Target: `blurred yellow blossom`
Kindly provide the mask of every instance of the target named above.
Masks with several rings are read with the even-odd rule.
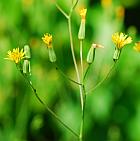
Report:
[[[140,52],[140,42],[136,42],[138,43],[135,43],[134,50],[137,50],[135,51]]]
[[[85,20],[87,11],[87,9],[83,8],[80,10],[80,15],[83,20]]]
[[[112,0],[101,0],[101,3],[102,7],[107,8],[110,6],[111,6],[112,2]]]
[[[22,60],[20,59],[23,59],[25,54],[22,48],[20,52],[19,48],[15,48],[15,49],[12,50],[14,51],[10,51],[9,49],[7,57],[9,58],[4,58],[12,61],[13,61],[17,64],[18,63]]]
[[[42,38],[43,42],[47,45],[48,48],[51,48],[52,46],[52,35],[47,33],[43,35],[45,36],[43,37]]]
[[[118,6],[116,9],[116,15],[117,19],[123,19],[125,14],[125,8],[122,6]]]
[[[132,42],[132,38],[130,36],[126,35],[123,33],[122,32],[120,33],[116,32],[118,33],[114,33],[112,36],[112,40],[118,49],[122,49],[126,44],[130,44]]]

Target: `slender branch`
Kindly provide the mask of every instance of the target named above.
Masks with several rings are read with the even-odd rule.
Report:
[[[84,82],[87,75],[90,68],[91,64],[88,64],[88,66],[84,75],[83,80]]]
[[[83,81],[83,42],[84,41],[80,40],[80,55],[81,67],[81,78]]]
[[[83,141],[84,131],[84,117],[85,113],[86,99],[86,93],[84,85],[83,86],[83,103],[82,116],[80,128],[79,141]]]
[[[69,17],[67,13],[58,5],[59,4],[55,2],[55,5],[60,12],[68,19]]]
[[[68,22],[69,33],[70,39],[70,44],[72,55],[73,60],[74,64],[77,77],[77,80],[79,84],[80,82],[80,75],[78,70],[78,66],[77,65],[74,51],[73,40],[72,34],[71,23],[71,17],[69,17]],[[82,91],[82,86],[79,86],[80,94],[81,104],[82,110],[83,108],[83,97],[82,94],[83,96]]]
[[[72,82],[78,85],[82,85],[82,84],[72,79],[65,74],[55,63],[55,67],[57,71],[58,70],[63,77]]]
[[[79,0],[76,0],[76,1],[71,8],[69,15],[70,18],[71,16],[73,11],[78,3]]]
[[[99,87],[109,76],[113,70],[116,64],[116,62],[114,62],[110,69],[104,78],[92,88],[87,91],[86,94],[91,92],[92,91],[93,91]]]
[[[74,135],[77,137],[79,137],[79,135],[74,131],[72,130],[74,129],[72,129],[61,120],[48,106],[48,105],[45,104],[38,95],[36,90],[32,84],[32,82],[28,79],[26,75],[25,75],[21,72],[22,75],[29,85],[34,93],[39,102],[43,105],[48,112],[58,121],[67,129]]]
[[[76,1],[73,5],[70,11],[68,17],[60,8],[61,13],[62,11],[63,13],[68,20],[68,27],[70,39],[70,44],[72,56],[73,60],[76,73],[77,77],[77,80],[79,84],[82,82],[82,85],[79,85],[80,95],[81,103],[82,115],[81,124],[79,138],[80,141],[83,141],[83,137],[84,125],[84,115],[86,100],[86,95],[85,88],[83,82],[83,64],[82,49],[82,41],[80,41],[80,50],[81,66],[81,73],[82,71],[81,80],[80,82],[80,76],[76,60],[74,50],[73,39],[72,35],[71,22],[71,17],[72,13],[76,6],[79,0],[76,0]]]

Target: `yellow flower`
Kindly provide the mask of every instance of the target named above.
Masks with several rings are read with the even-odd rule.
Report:
[[[126,44],[130,44],[132,42],[132,38],[130,36],[126,35],[123,33],[122,32],[120,33],[116,32],[118,33],[114,33],[112,36],[112,40],[118,49],[122,49]]]
[[[52,35],[51,35],[47,33],[43,35],[45,36],[43,37],[42,38],[43,42],[47,45],[48,48],[51,48],[52,46]]]
[[[22,48],[20,52],[19,49],[20,48],[17,48],[13,49],[13,51],[10,51],[9,49],[7,57],[8,55],[8,58],[4,58],[12,61],[13,61],[17,64],[18,63],[22,60],[20,59],[23,59],[25,54]]]
[[[87,11],[87,9],[83,8],[80,10],[80,15],[83,20],[85,20],[86,15]]]
[[[135,51],[140,52],[140,42],[136,42],[138,43],[135,43],[134,50],[137,50]]]

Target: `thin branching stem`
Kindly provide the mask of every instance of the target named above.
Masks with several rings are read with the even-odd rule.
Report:
[[[77,80],[79,84],[80,82],[80,76],[77,64],[74,51],[73,39],[72,35],[71,22],[71,17],[69,17],[68,21],[68,25],[70,40],[70,44],[72,55],[73,60],[74,64],[77,77]],[[83,97],[82,90],[82,86],[79,86],[80,94],[81,104],[82,110],[83,108]]]
[[[78,85],[82,85],[83,84],[79,83],[76,81],[67,76],[58,66],[59,65],[55,64],[56,71],[57,69],[61,75],[65,78],[71,82],[72,82]]]
[[[88,66],[85,72],[83,79],[84,82],[85,80],[87,75],[91,65],[92,64],[88,64]]]
[[[60,12],[68,19],[69,17],[67,13],[58,5],[59,4],[55,2],[55,5]]]
[[[44,103],[38,95],[37,91],[36,90],[32,84],[32,83],[27,77],[27,76],[20,71],[22,75],[27,82],[31,88],[35,95],[38,100],[49,113],[58,121],[68,130],[74,135],[79,138],[79,135],[74,131],[72,130],[74,129],[72,129],[61,120],[59,116],[54,113],[48,106],[48,105]]]
[[[77,5],[79,0],[76,0],[75,3],[74,2],[70,10],[69,17],[71,17],[73,11]]]
[[[80,56],[81,68],[81,79],[83,82],[83,40],[80,40]]]
[[[78,68],[75,55],[74,50],[73,38],[72,33],[71,18],[72,13],[76,6],[79,0],[76,0],[75,2],[75,4],[72,0],[73,4],[70,10],[69,15],[66,14],[59,6],[60,5],[56,5],[56,6],[63,14],[68,20],[68,28],[70,40],[70,44],[72,56],[75,69],[77,77],[78,84],[82,84],[83,85],[79,85],[80,94],[81,104],[82,115],[81,122],[79,137],[79,141],[83,141],[84,123],[84,114],[85,110],[86,98],[86,93],[83,81],[84,80],[83,77],[83,62],[82,51],[83,53],[82,48],[82,41],[80,41],[80,52],[81,68],[81,72],[82,74],[80,79],[80,74]],[[63,72],[62,74],[64,75]],[[71,79],[70,80],[71,82]]]
[[[108,72],[104,78],[92,88],[91,88],[85,93],[87,94],[93,91],[99,87],[109,76],[112,72],[116,64],[116,62],[114,62],[112,66],[110,68]]]
[[[83,85],[83,107],[82,112],[81,123],[80,128],[79,141],[83,141],[84,135],[84,117],[85,113],[86,99],[86,92],[84,84]]]

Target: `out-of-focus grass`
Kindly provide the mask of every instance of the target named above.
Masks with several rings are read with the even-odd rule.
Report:
[[[9,1],[1,0],[0,3],[0,141],[59,141],[66,141],[75,140],[71,134],[66,130],[55,120],[51,117],[37,101],[26,82],[22,78],[20,74],[13,63],[4,59],[8,50],[18,47],[22,48],[26,44],[30,44],[32,55],[31,63],[32,73],[32,81],[38,92],[40,97],[55,111],[59,114],[61,118],[78,132],[80,117],[80,105],[78,87],[64,79],[55,69],[55,67],[49,62],[48,57],[47,50],[41,40],[42,35],[47,32],[52,33],[53,35],[53,42],[57,57],[58,63],[64,72],[75,79],[75,73],[70,50],[69,39],[66,19],[63,16],[56,8],[54,4],[48,0],[38,1],[40,0],[7,0]],[[140,139],[140,88],[139,90],[140,82],[139,73],[140,67],[139,62],[140,58],[140,54],[133,51],[132,47],[134,43],[124,48],[118,64],[109,79],[100,87],[90,95],[87,99],[85,122],[85,138],[89,141],[139,141]],[[129,33],[133,35],[132,28],[127,29],[124,24],[124,18],[117,15],[116,11],[121,6],[121,1],[114,1],[108,5],[101,5],[100,1],[95,2],[91,0],[82,0],[81,5],[85,4],[88,9],[86,25],[86,39],[84,42],[84,58],[86,61],[86,56],[89,48],[92,43],[99,43],[105,46],[105,49],[101,50],[97,50],[95,62],[89,72],[87,82],[87,86],[88,88],[97,83],[106,73],[113,62],[112,57],[114,50],[114,46],[111,41],[111,34],[117,31],[129,31]],[[77,10],[74,11],[72,28],[74,39],[76,56],[79,63],[79,44],[77,38],[78,29],[80,21]],[[58,3],[68,12],[72,1],[58,0]],[[136,36],[135,41],[137,41],[139,36],[139,32]],[[124,2],[128,5],[130,0]],[[104,0],[106,4],[108,2]]]

